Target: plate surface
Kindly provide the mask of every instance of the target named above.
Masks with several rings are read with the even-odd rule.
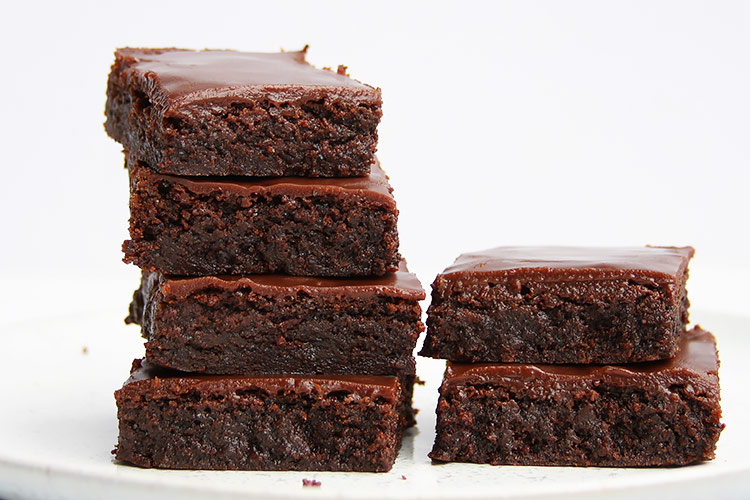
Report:
[[[628,469],[490,466],[466,464],[433,465],[427,456],[433,442],[437,391],[444,366],[443,362],[418,357],[418,373],[427,383],[415,389],[415,406],[420,409],[417,428],[409,431],[392,472],[382,474],[305,472],[231,472],[146,470],[114,463],[110,452],[117,438],[116,410],[112,393],[126,379],[132,359],[144,352],[137,327],[121,324],[122,312],[118,310],[32,321],[3,326],[4,347],[0,383],[4,411],[0,412],[0,498],[74,498],[79,500],[110,498],[172,499],[297,498],[335,497],[342,498],[632,498],[635,494],[647,499],[679,494],[681,498],[746,498],[750,496],[750,428],[746,390],[746,353],[750,351],[750,318],[693,311],[690,317],[717,336],[722,364],[720,372],[725,429],[719,443],[716,460],[695,466],[666,469]],[[321,487],[302,487],[302,479],[317,479]]]

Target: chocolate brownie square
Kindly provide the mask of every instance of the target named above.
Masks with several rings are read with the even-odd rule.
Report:
[[[404,417],[410,425],[414,422],[411,402],[415,365],[413,353],[419,335],[424,329],[419,301],[426,297],[419,281],[402,263],[401,270],[378,278],[320,278],[273,275],[179,277],[143,272],[141,287],[135,292],[127,322],[140,324],[143,337],[147,339],[145,358],[150,364],[182,371],[212,374],[353,374],[398,376],[405,395]]]
[[[304,176],[366,176],[374,159],[377,141],[376,129],[381,116],[381,91],[348,78],[342,65],[337,72],[316,69],[305,61],[305,51],[274,53],[247,53],[219,50],[147,49],[126,48],[117,50],[108,83],[105,128],[109,135],[122,144],[129,155],[145,162],[157,172],[181,175]]]
[[[648,361],[667,358],[676,355],[679,338],[688,320],[688,302],[685,286],[688,275],[688,263],[694,252],[692,248],[654,247],[593,248],[579,247],[501,247],[481,252],[461,255],[456,262],[437,277],[432,286],[432,301],[428,310],[427,335],[420,355],[462,362],[564,363],[623,363]]]
[[[433,460],[497,464],[636,467],[682,465],[714,458],[715,446],[722,429],[717,354],[714,336],[697,327],[683,335],[678,355],[673,359],[624,365],[448,364],[438,402],[436,440],[430,456]]]
[[[324,179],[289,177],[267,179],[222,177],[185,177],[159,174],[128,157],[130,176],[130,239],[124,243],[125,261],[134,263],[143,269],[177,275],[193,276],[231,274],[282,274],[329,277],[380,276],[398,269],[399,262],[396,206],[386,175],[376,163],[367,177]]]
[[[136,359],[131,376],[121,389],[115,392],[119,423],[119,438],[114,454],[118,460],[149,468],[235,470],[316,470],[385,472],[392,467],[399,449],[402,432],[399,415],[401,392],[397,379],[393,377],[358,376],[255,376],[195,375],[155,369]]]

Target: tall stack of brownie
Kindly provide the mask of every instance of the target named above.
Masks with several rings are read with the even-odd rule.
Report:
[[[105,130],[124,147],[130,179],[130,239],[123,244],[125,259],[144,270],[127,321],[139,324],[146,341],[145,359],[135,361],[130,379],[116,393],[120,434],[115,452],[118,459],[144,467],[208,469],[329,470],[386,471],[393,465],[404,428],[414,423],[411,396],[415,375],[413,350],[422,326],[419,302],[425,294],[398,254],[397,209],[387,180],[374,155],[381,109],[381,91],[348,78],[344,66],[335,71],[315,69],[305,61],[305,51],[267,54],[169,49],[118,49],[108,83]]]
[[[430,456],[435,460],[520,465],[669,466],[712,459],[721,429],[717,352],[714,336],[696,326],[687,332],[688,302],[685,287],[692,248],[645,247],[641,248],[503,247],[461,256],[434,281],[427,323],[428,332],[421,355],[449,360],[443,380],[437,410],[436,440]]]

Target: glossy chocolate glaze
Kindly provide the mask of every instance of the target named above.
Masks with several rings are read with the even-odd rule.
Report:
[[[399,271],[379,277],[347,278],[332,278],[304,277],[284,275],[204,276],[194,278],[165,276],[153,272],[149,277],[150,282],[157,281],[165,298],[183,299],[194,293],[210,288],[233,292],[243,288],[248,288],[259,294],[269,296],[295,296],[299,291],[311,296],[332,296],[362,298],[377,296],[395,297],[411,300],[424,300],[425,293],[416,275],[407,271],[406,262],[402,260]]]
[[[617,365],[553,365],[531,364],[464,364],[448,362],[443,383],[444,389],[458,386],[491,383],[514,386],[522,386],[532,381],[541,382],[552,387],[564,382],[585,379],[607,381],[620,381],[635,380],[660,384],[687,374],[702,376],[718,374],[718,360],[714,335],[696,326],[681,337],[679,353],[674,358],[658,361]]]
[[[654,277],[665,276],[673,277],[684,273],[688,263],[695,250],[690,247],[548,247],[534,247],[516,246],[514,247],[499,247],[478,252],[462,254],[441,275],[448,279],[458,279],[458,277],[481,276],[539,275],[554,279],[604,279],[631,274],[650,276]]]
[[[230,193],[248,197],[253,194],[299,196],[336,196],[343,197],[353,195],[373,201],[393,209],[396,205],[388,178],[378,162],[372,165],[370,175],[361,177],[321,178],[289,177],[262,178],[242,177],[188,177],[154,173],[147,165],[137,164],[128,158],[128,169],[144,169],[157,181],[164,180],[170,183],[184,186],[188,191],[199,194]]]
[[[229,392],[239,389],[259,389],[275,396],[278,392],[301,394],[319,393],[325,396],[338,392],[346,392],[374,398],[382,398],[395,403],[399,403],[400,387],[397,377],[385,376],[343,375],[294,375],[290,374],[268,375],[206,375],[185,373],[153,366],[143,360],[135,360],[130,377],[124,383],[124,387],[134,383],[144,383],[158,385],[166,383],[178,388],[179,392],[184,393],[193,390],[209,390],[220,385],[222,392]]]
[[[337,72],[316,69],[305,61],[305,51],[273,53],[247,53],[225,50],[148,49],[125,48],[117,50],[117,57],[126,61],[130,70],[145,80],[154,94],[161,93],[155,101],[173,108],[199,102],[240,102],[244,100],[254,100],[261,96],[266,99],[277,102],[320,99],[323,95],[344,97],[362,103],[380,104],[380,91]]]

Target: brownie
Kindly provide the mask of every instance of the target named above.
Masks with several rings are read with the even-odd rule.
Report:
[[[305,51],[274,53],[246,53],[216,50],[152,49],[125,48],[117,50],[108,82],[105,129],[133,157],[144,161],[158,172],[181,175],[304,176],[338,177],[367,175],[376,150],[378,125],[381,115],[381,91],[348,78],[342,65],[336,72],[314,68],[305,61]]]
[[[154,369],[136,360],[130,379],[115,394],[118,409],[119,437],[114,453],[117,459],[139,466],[172,469],[265,470],[389,471],[398,453],[402,431],[398,410],[401,393],[397,379],[393,377],[357,376],[255,376],[195,375]]]
[[[147,339],[145,358],[150,364],[188,372],[219,374],[263,374],[272,373],[398,375],[405,394],[405,418],[410,424],[414,422],[411,401],[415,364],[413,353],[419,335],[424,329],[419,301],[425,298],[420,282],[402,263],[400,271],[377,278],[321,278],[274,275],[175,277],[157,273],[143,272],[141,286],[135,293],[126,322],[140,324],[143,337]]]
[[[377,163],[367,177],[324,179],[293,177],[265,179],[245,178],[184,177],[158,174],[128,157],[130,176],[130,238],[123,245],[125,260],[147,270],[187,276],[233,274],[284,274],[308,276],[380,276],[398,269],[399,262],[396,205],[386,176]]]
[[[696,326],[682,338],[679,352],[675,358],[645,363],[622,365],[448,364],[441,388],[437,412],[436,440],[430,456],[433,460],[518,465],[550,465],[635,467],[681,465],[714,458],[715,446],[723,426],[720,421],[718,362],[714,336]]]
[[[625,363],[664,359],[675,355],[680,336],[688,320],[688,302],[685,285],[688,275],[687,265],[694,252],[692,248],[654,247],[593,248],[577,247],[501,247],[481,252],[461,255],[456,262],[437,277],[432,286],[432,301],[428,310],[427,335],[420,355],[462,362],[569,363]]]

